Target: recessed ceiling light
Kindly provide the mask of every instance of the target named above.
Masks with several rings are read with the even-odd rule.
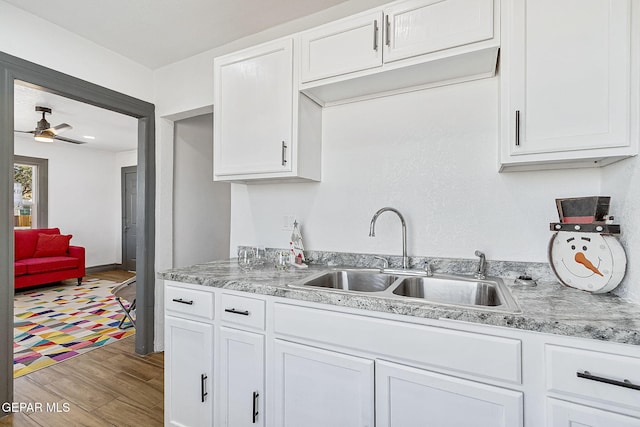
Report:
[[[96,138],[94,136],[86,135],[84,135],[83,138],[93,140]]]

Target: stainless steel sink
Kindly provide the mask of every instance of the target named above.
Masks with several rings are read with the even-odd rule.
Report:
[[[511,312],[517,312],[519,309],[509,290],[500,278],[489,277],[482,279],[478,279],[468,276],[437,274],[429,275],[425,272],[414,270],[396,270],[358,269],[336,269],[336,270],[321,272],[288,286],[295,288],[320,288],[325,290],[352,294],[365,293],[371,296],[402,300],[421,301],[427,303],[461,306]]]
[[[429,277],[412,277],[403,279],[399,285],[393,290],[393,294],[407,297],[424,299],[433,302],[437,302],[451,304],[490,306],[498,306],[502,304],[497,285],[495,283],[484,281],[471,281]]]
[[[312,277],[303,282],[300,286],[306,286],[317,287],[359,292],[378,292],[386,289],[397,280],[396,276],[379,272],[379,270],[344,269],[327,272]]]

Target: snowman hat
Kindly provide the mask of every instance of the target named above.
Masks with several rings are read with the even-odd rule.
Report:
[[[620,225],[607,224],[611,196],[591,196],[589,197],[565,198],[556,199],[556,203],[559,219],[559,223],[550,223],[551,231],[568,231],[591,232],[611,234],[620,234]]]

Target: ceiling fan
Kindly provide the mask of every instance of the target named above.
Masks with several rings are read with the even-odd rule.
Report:
[[[53,142],[53,140],[57,140],[77,144],[84,144],[87,142],[62,137],[57,134],[72,129],[72,126],[66,123],[60,124],[52,128],[49,123],[45,118],[45,114],[50,113],[51,115],[52,111],[50,108],[40,106],[36,106],[35,111],[42,113],[42,119],[38,121],[35,130],[31,131],[22,131],[16,130],[16,132],[33,134],[36,141],[43,142]]]

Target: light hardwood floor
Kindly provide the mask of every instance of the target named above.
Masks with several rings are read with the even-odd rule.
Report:
[[[42,404],[42,411],[19,412],[1,419],[0,426],[60,427],[79,426],[123,426],[150,427],[163,425],[163,353],[156,353],[145,356],[136,355],[134,348],[135,335],[125,339],[88,352],[79,356],[21,377],[14,380],[14,401],[25,403]],[[132,276],[131,272],[109,271],[87,275],[93,277],[121,282]],[[47,403],[53,406],[57,403],[60,412],[47,412]]]

